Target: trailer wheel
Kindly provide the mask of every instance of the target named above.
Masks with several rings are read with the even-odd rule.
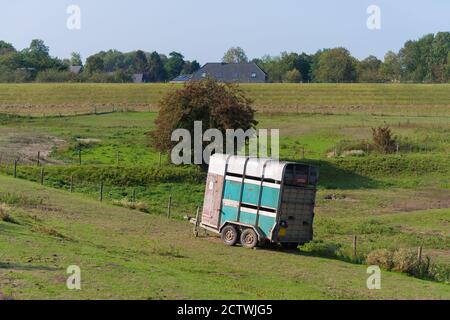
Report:
[[[284,249],[289,250],[293,250],[298,249],[296,248],[300,245],[297,243],[281,243],[281,245]]]
[[[222,230],[221,234],[221,238],[224,243],[229,246],[233,246],[237,243],[238,239],[238,233],[236,228],[232,225],[226,225]]]
[[[258,237],[256,233],[253,229],[249,228],[246,228],[242,233],[240,239],[242,246],[248,248],[255,248],[258,243]]]

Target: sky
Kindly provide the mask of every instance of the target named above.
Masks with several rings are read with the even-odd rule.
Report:
[[[450,30],[450,0],[307,0],[229,0],[225,1],[207,0],[129,0],[125,1],[109,0],[2,0],[0,4],[0,39],[12,43],[18,50],[27,47],[32,39],[41,38],[50,48],[51,55],[62,58],[69,57],[71,52],[80,52],[83,58],[102,50],[115,49],[125,52],[140,49],[146,51],[156,51],[167,54],[173,51],[181,52],[188,60],[196,59],[201,63],[220,61],[225,51],[231,46],[241,46],[250,58],[261,57],[266,54],[277,55],[283,51],[314,53],[317,49],[344,46],[359,60],[373,54],[381,59],[388,50],[398,51],[408,39],[417,39],[426,34]],[[367,9],[371,4],[380,8],[380,29],[370,30],[366,23],[371,13],[367,14]],[[74,17],[67,9],[71,5],[76,5],[80,10],[80,29],[68,29],[67,20]]]

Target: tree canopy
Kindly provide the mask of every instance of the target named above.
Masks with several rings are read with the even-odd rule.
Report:
[[[341,47],[322,49],[314,53],[283,52],[275,56],[267,55],[252,60],[267,73],[269,82],[412,82],[445,83],[450,80],[450,32],[439,32],[435,34],[428,34],[416,40],[408,40],[398,52],[388,51],[382,60],[374,56],[369,56],[360,60],[353,57],[347,49]],[[44,73],[39,77],[39,81],[54,79],[58,81],[109,82],[123,82],[130,81],[134,73],[143,73],[147,82],[167,82],[180,75],[191,74],[201,68],[197,60],[186,60],[182,53],[174,51],[167,56],[156,51],[148,52],[141,50],[123,52],[113,49],[96,53],[88,57],[84,63],[79,53],[72,53],[69,58],[63,59],[51,56],[49,47],[41,39],[34,39],[26,49],[18,50],[11,44],[0,40],[0,82],[15,82],[36,81],[39,73]],[[223,62],[236,63],[248,62],[249,60],[244,50],[239,47],[232,47],[223,56]],[[84,67],[81,74],[74,76],[67,73],[69,66],[79,65]],[[54,73],[61,72],[60,76]]]

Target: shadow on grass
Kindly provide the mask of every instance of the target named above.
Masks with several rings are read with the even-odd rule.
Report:
[[[280,252],[288,254],[303,256],[322,258],[329,259],[337,260],[349,263],[356,264],[363,264],[365,261],[365,257],[362,255],[357,255],[356,257],[346,254],[341,250],[341,246],[339,244],[331,243],[320,243],[320,246],[315,242],[312,248],[307,244],[304,246],[309,246],[309,248],[305,248],[299,247],[295,249],[286,249],[276,244],[268,244],[259,249],[266,250],[276,252]]]
[[[369,177],[358,174],[350,170],[342,168],[330,162],[323,160],[317,160],[305,159],[300,162],[317,167],[319,170],[319,187],[327,189],[368,189],[379,188],[385,186],[385,183],[381,182]]]

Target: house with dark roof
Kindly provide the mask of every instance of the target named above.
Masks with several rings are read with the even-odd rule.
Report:
[[[192,75],[192,80],[197,81],[209,78],[222,82],[254,83],[262,83],[266,82],[267,78],[267,74],[255,63],[207,63],[205,65]]]
[[[192,79],[192,75],[179,75],[179,76],[170,81],[170,83],[183,83],[188,81]]]

